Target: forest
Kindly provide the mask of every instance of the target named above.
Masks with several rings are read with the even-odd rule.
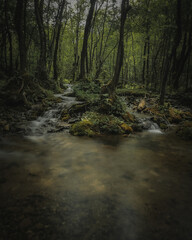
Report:
[[[192,0],[0,0],[0,188],[2,195],[0,202],[0,239],[5,240],[31,239],[44,240],[57,240],[61,239],[72,240],[166,240],[191,240],[192,232],[192,196],[191,191],[192,151],[191,147],[192,135]]]
[[[1,0],[1,13],[0,66],[2,114],[1,131],[15,131],[12,121],[7,121],[11,115],[15,116],[15,112],[7,114],[7,108],[15,109],[19,112],[35,108],[36,112],[32,111],[31,118],[45,110],[49,106],[55,102],[54,93],[61,93],[66,88],[66,84],[72,84],[75,96],[85,103],[74,110],[80,115],[87,110],[94,113],[100,112],[118,117],[127,114],[123,105],[138,105],[131,108],[151,114],[158,119],[155,121],[166,129],[165,122],[173,123],[191,119],[190,111],[178,109],[179,103],[191,108],[191,84],[192,73],[191,69],[192,20],[191,0],[155,1],[150,0],[126,1],[119,2],[114,0],[88,1],[43,1],[15,1]],[[65,108],[62,119],[70,118]],[[140,98],[141,107],[136,99],[134,103],[133,98]],[[154,100],[152,105],[147,102],[148,98]],[[117,96],[124,96],[127,98],[123,100]],[[172,102],[179,100],[175,107]],[[160,116],[165,120],[159,120]]]

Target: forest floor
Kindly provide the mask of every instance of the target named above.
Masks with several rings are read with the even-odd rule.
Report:
[[[74,104],[67,109],[62,109],[57,130],[57,131],[61,131],[65,128],[70,128],[70,132],[74,135],[86,135],[90,136],[110,134],[122,134],[127,136],[131,133],[150,129],[159,128],[163,131],[168,131],[174,128],[177,134],[186,139],[192,139],[192,111],[190,97],[188,100],[185,95],[167,95],[165,104],[163,107],[158,104],[158,95],[143,89],[117,89],[118,96],[116,102],[111,102],[111,101],[106,94],[99,94],[99,91],[96,86],[76,85],[73,92],[68,94],[68,96],[76,97],[77,100],[81,101],[81,104]],[[26,124],[31,121],[35,120],[40,116],[48,109],[54,108],[63,100],[59,97],[57,97],[52,94],[46,95],[40,95],[34,103],[29,105],[25,104],[21,99],[17,100],[15,95],[8,92],[9,96],[4,93],[0,99],[1,104],[0,111],[0,132],[2,135],[17,134],[25,134]]]

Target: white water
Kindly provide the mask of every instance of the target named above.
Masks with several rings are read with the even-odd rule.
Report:
[[[33,136],[45,134],[45,133],[50,132],[55,129],[56,126],[59,121],[61,116],[62,110],[70,108],[72,105],[80,103],[79,104],[82,102],[77,101],[75,97],[66,96],[74,92],[71,85],[67,85],[68,88],[65,90],[63,94],[55,94],[54,96],[61,99],[62,101],[56,105],[55,104],[55,108],[52,108],[46,111],[43,115],[43,116],[38,117],[36,120],[30,122],[29,126],[28,127],[28,134]]]

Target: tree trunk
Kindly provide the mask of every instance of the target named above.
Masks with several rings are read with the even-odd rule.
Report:
[[[121,7],[121,18],[119,36],[119,41],[117,54],[116,61],[115,70],[114,75],[112,81],[108,84],[108,88],[110,96],[111,97],[113,98],[115,91],[116,88],[119,81],[119,77],[122,65],[123,65],[124,51],[124,27],[127,15],[128,12],[131,8],[129,4],[129,0],[122,0]]]
[[[62,21],[64,8],[65,4],[65,0],[63,0],[60,7],[59,13],[58,24],[56,37],[55,44],[54,54],[53,63],[54,76],[54,80],[56,80],[58,84],[58,61],[57,62],[58,52],[59,42],[60,36],[62,25]]]
[[[177,7],[176,20],[176,24],[177,28],[175,34],[173,46],[170,54],[167,58],[166,62],[165,69],[162,82],[161,89],[160,98],[160,102],[159,100],[160,105],[164,105],[164,100],[166,88],[166,86],[172,61],[172,59],[174,63],[175,54],[176,56],[177,49],[181,40],[181,5],[181,0],[177,0]]]
[[[144,57],[143,61],[143,65],[142,76],[142,82],[144,86],[145,84],[145,73],[146,59],[145,60],[146,54],[147,42],[145,42],[144,47],[143,59]]]
[[[82,50],[81,55],[80,72],[79,79],[84,80],[85,78],[85,67],[87,55],[87,50],[88,40],[92,24],[93,15],[95,6],[96,0],[90,0],[91,5],[89,11],[86,22],[84,33],[84,37]]]
[[[15,26],[18,38],[19,48],[20,66],[20,74],[21,74],[25,73],[27,65],[27,55],[25,33],[25,26],[24,26],[26,22],[24,21],[24,17],[26,13],[26,5],[24,0],[17,0],[15,12]]]
[[[43,8],[44,0],[40,0],[40,3],[39,0],[34,0],[35,11],[36,19],[38,27],[40,42],[40,55],[38,69],[38,75],[40,80],[45,80],[45,82],[48,78],[47,71],[47,63],[46,46],[46,35],[43,22]]]

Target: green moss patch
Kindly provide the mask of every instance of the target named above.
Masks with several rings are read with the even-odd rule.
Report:
[[[93,112],[86,112],[83,116],[81,121],[76,123],[71,126],[70,132],[72,135],[79,136],[90,136],[109,135],[129,134],[133,132],[132,128],[130,126],[113,115],[99,114],[101,113]]]

